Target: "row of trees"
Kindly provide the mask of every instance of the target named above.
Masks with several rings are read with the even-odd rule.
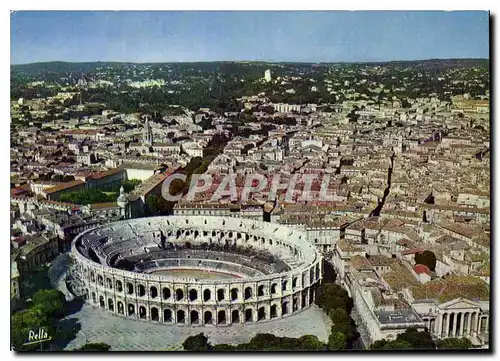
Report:
[[[382,350],[401,349],[410,350],[433,349],[471,349],[473,346],[470,340],[466,338],[450,338],[439,340],[435,343],[434,341],[429,333],[424,331],[418,331],[414,328],[409,328],[403,333],[398,335],[396,339],[391,341],[384,339],[376,341],[368,348],[371,350]]]

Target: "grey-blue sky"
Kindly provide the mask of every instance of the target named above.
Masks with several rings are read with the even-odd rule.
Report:
[[[411,60],[435,58],[487,58],[489,54],[489,16],[487,12],[471,11],[452,12],[370,11],[356,11],[260,12],[256,11],[210,12],[143,12],[67,11],[53,12],[16,12],[11,15],[11,63],[15,64],[41,61],[121,61],[144,62],[232,60],[297,61],[366,61]]]

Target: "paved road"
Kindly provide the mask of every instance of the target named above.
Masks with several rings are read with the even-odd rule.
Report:
[[[74,339],[64,349],[69,350],[89,342],[103,342],[109,344],[114,351],[182,350],[181,344],[188,336],[195,335],[202,332],[209,337],[209,341],[213,344],[226,343],[238,344],[248,342],[256,333],[271,333],[279,336],[298,337],[308,334],[316,335],[321,341],[326,342],[330,331],[331,322],[326,314],[315,305],[308,309],[298,314],[285,319],[257,324],[240,325],[222,328],[210,327],[194,327],[172,326],[157,324],[150,324],[142,321],[125,319],[95,308],[85,303],[80,310],[67,317],[67,319],[76,319],[80,324],[81,328]]]

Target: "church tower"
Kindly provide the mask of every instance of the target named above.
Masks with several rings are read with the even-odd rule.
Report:
[[[143,132],[143,145],[148,146],[148,147],[153,145],[153,135],[151,127],[149,123],[149,116],[146,116],[145,118],[145,122]]]

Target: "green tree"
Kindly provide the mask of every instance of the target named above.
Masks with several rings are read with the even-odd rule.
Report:
[[[63,316],[65,312],[66,307],[66,303],[65,298],[63,293],[57,290],[53,289],[47,289],[45,290],[39,290],[33,295],[32,300],[32,307],[39,310],[48,317],[53,317],[58,318]]]
[[[227,344],[216,344],[218,345],[214,345],[212,348],[213,351],[236,351],[238,350],[236,346],[231,345]]]
[[[45,314],[38,308],[30,308],[18,312],[13,315],[11,319],[11,328],[12,330],[11,335],[12,345],[16,351],[28,351],[38,349],[43,346],[39,344],[26,345],[26,343],[30,342],[29,336],[31,331],[37,334],[41,328],[49,335],[54,335],[54,326],[52,320],[47,318]]]
[[[432,339],[432,336],[427,332],[423,331],[419,331],[415,328],[409,328],[403,333],[398,335],[397,338],[398,341],[403,341],[407,342],[411,344],[413,348],[418,349],[435,349],[435,345]]]
[[[345,290],[340,286],[334,283],[323,283],[320,287],[319,292],[318,299],[317,303],[319,307],[323,308],[327,313],[335,309],[344,309],[349,315],[354,305],[352,298],[350,298],[346,290]]]
[[[321,350],[325,350],[325,344],[320,341],[316,336],[312,335],[304,335],[297,340],[298,344],[299,350],[307,350],[311,351],[315,350],[317,351]],[[294,342],[293,340],[292,343]]]
[[[372,343],[369,347],[370,351],[371,350],[383,349],[384,347],[388,342],[386,339],[376,340],[373,344]]]
[[[347,345],[347,339],[346,335],[340,332],[332,332],[329,337],[328,340],[328,345],[327,343],[328,350],[342,350],[346,349]]]
[[[413,345],[406,341],[396,340],[388,342],[383,346],[384,351],[385,350],[396,349],[404,349],[408,350],[409,349],[414,349]]]
[[[141,180],[137,179],[132,179],[128,180],[125,180],[122,184],[122,185],[124,188],[125,193],[129,193],[133,191],[134,190],[136,186],[140,185],[142,182]]]
[[[443,339],[438,341],[437,344],[438,349],[468,349],[473,348],[473,346],[470,340],[466,338],[446,338],[448,339]]]
[[[112,350],[111,349],[111,346],[105,343],[88,343],[78,348],[76,348],[70,351],[80,352],[95,351],[99,352],[108,351]]]
[[[189,351],[193,351],[197,352],[208,351],[211,349],[211,345],[208,342],[208,338],[202,333],[196,334],[198,335],[188,337],[183,343],[184,350]]]

